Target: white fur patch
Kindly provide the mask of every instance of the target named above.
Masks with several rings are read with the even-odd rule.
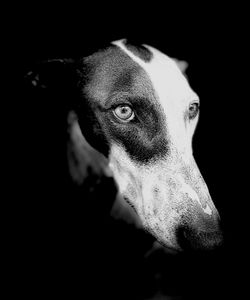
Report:
[[[153,59],[149,62],[145,62],[143,61],[128,50],[123,43],[123,40],[112,42],[119,47],[130,57],[143,68],[148,75],[160,103],[167,117],[167,123],[168,131],[171,136],[171,142],[174,143],[177,148],[183,152],[183,155],[190,155],[192,151],[191,143],[193,134],[197,120],[191,123],[187,126],[182,122],[184,113],[187,110],[190,103],[195,100],[199,100],[198,96],[190,87],[187,80],[183,75],[176,61],[153,47],[146,45],[142,45],[148,48],[153,54]]]

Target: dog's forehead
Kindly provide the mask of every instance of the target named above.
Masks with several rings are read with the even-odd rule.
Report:
[[[124,92],[133,97],[149,98],[151,102],[154,101],[160,102],[163,107],[169,103],[174,102],[179,103],[189,101],[189,99],[197,97],[190,87],[186,79],[181,72],[175,61],[151,46],[146,45],[142,48],[138,48],[128,44],[123,40],[111,43],[114,45],[103,51],[97,52],[86,60],[87,64],[90,62],[94,71],[91,79],[91,83],[87,88],[90,95],[96,100],[103,104],[105,103],[106,99],[117,93]]]
[[[87,90],[89,96],[97,101],[101,104],[105,105],[106,100],[110,97],[119,93],[125,93],[129,96],[136,97],[143,97],[147,98],[151,95],[153,99],[154,90],[150,81],[149,77],[143,68],[123,51],[123,50],[114,45],[87,58],[85,61],[92,71],[92,75],[90,78],[89,83],[85,87],[86,92]]]
[[[138,55],[138,50],[127,46],[124,40],[114,41],[113,43],[128,55],[134,62],[140,66],[142,70],[146,73],[149,80],[152,88],[157,96],[158,99],[163,106],[173,103],[174,104],[183,104],[190,101],[198,98],[198,97],[191,88],[187,80],[180,69],[176,60],[171,58],[165,54],[156,49],[152,47],[147,45],[143,45],[144,49],[147,49],[151,54],[149,59],[149,55],[144,59],[145,56]],[[145,76],[141,78],[141,82],[145,80]],[[145,50],[141,53],[143,54]]]

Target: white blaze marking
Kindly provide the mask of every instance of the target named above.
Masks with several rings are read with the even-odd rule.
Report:
[[[160,103],[167,117],[167,124],[169,135],[171,136],[171,140],[179,150],[183,150],[188,157],[192,151],[191,142],[197,119],[191,122],[187,128],[185,127],[185,123],[180,121],[184,119],[184,114],[191,102],[199,99],[198,95],[192,90],[187,80],[181,71],[177,61],[156,49],[147,45],[142,45],[147,48],[148,48],[153,55],[151,62],[145,62],[128,50],[123,43],[123,40],[119,40],[112,43],[117,46],[122,50],[146,72],[150,79],[152,85]]]
[[[144,69],[149,77],[163,109],[168,118],[167,123],[169,133],[174,144],[180,149],[184,149],[185,155],[190,155],[191,147],[191,141],[192,133],[194,129],[196,121],[189,125],[193,129],[188,132],[185,128],[184,122],[180,122],[186,109],[187,109],[190,102],[199,98],[195,92],[191,88],[187,80],[183,75],[176,61],[153,47],[146,45],[142,45],[147,48],[153,53],[153,59],[149,62],[144,62],[127,49],[123,43],[123,40],[112,42],[125,52],[130,57]]]
[[[199,99],[196,93],[191,88],[187,80],[183,75],[176,61],[153,47],[146,45],[142,45],[149,49],[153,54],[153,59],[149,62],[145,62],[129,51],[123,43],[124,40],[120,40],[112,43],[120,48],[146,71],[156,92],[163,109],[167,117],[167,123],[168,131],[171,137],[171,141],[182,154],[182,159],[189,158],[192,153],[192,147],[191,142],[192,136],[195,126],[195,122],[189,125],[190,129],[188,132],[185,128],[184,123],[179,121],[183,118],[183,114],[188,105],[191,101]],[[188,194],[190,198],[196,200],[206,214],[211,215],[213,211],[207,203],[204,209],[197,194],[191,187],[182,180],[181,181],[182,186],[181,191],[184,193]]]
[[[198,98],[198,96],[193,92],[188,83],[186,79],[183,75],[176,61],[165,54],[154,48],[150,46],[144,44],[143,46],[149,49],[153,53],[153,57],[152,61],[148,62],[143,61],[128,50],[123,43],[123,39],[112,43],[120,48],[146,71],[150,78],[154,87],[157,92],[160,99],[165,102],[171,95],[174,99],[193,98]]]

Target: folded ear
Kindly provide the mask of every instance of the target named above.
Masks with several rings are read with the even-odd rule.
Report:
[[[182,60],[174,59],[175,62],[183,74],[185,74],[186,70],[188,67],[188,62]]]
[[[28,72],[25,78],[26,82],[30,89],[34,91],[35,101],[45,108],[52,109],[55,114],[57,115],[63,111],[63,118],[71,111],[74,111],[82,133],[87,142],[95,149],[107,156],[108,150],[107,144],[101,128],[88,100],[82,90],[85,81],[87,77],[88,68],[83,65],[82,61],[70,59],[52,59],[40,62],[33,67],[32,71]]]
[[[49,60],[44,60],[36,62],[32,68],[32,70],[27,73],[26,78],[27,80],[31,80],[31,84],[34,86],[38,86],[41,78],[44,79],[47,74],[48,78],[55,74],[60,75],[60,71],[70,64],[71,64],[75,63],[73,59],[47,59]]]
[[[25,77],[25,83],[31,87],[41,89],[52,88],[59,88],[64,89],[72,84],[75,78],[74,72],[74,68],[75,62],[73,59],[49,59],[47,60],[39,61],[32,66],[32,70],[28,72]]]
[[[32,97],[34,97],[34,102],[38,104],[40,99],[40,106],[42,100],[43,106],[46,103],[51,106],[57,107],[59,110],[63,108],[70,109],[74,106],[75,98],[77,87],[77,81],[76,62],[75,60],[66,58],[67,59],[50,59],[37,62],[32,66],[32,70],[28,71],[25,76],[25,87],[28,91],[28,93],[32,92]]]

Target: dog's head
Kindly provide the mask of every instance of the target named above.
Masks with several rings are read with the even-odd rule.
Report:
[[[207,187],[195,162],[192,151],[192,139],[199,115],[199,99],[197,95],[190,87],[185,77],[180,70],[184,63],[180,64],[152,47],[146,46],[138,48],[123,41],[114,42],[111,47],[90,56],[83,60],[83,65],[80,69],[83,100],[87,105],[91,118],[87,122],[83,111],[79,110],[80,125],[85,136],[87,128],[89,140],[96,148],[102,148],[109,159],[109,165],[112,170],[121,194],[135,210],[140,218],[144,227],[149,231],[163,244],[171,248],[180,249],[186,245],[200,249],[209,249],[221,243],[221,233],[219,227],[219,215],[212,201]]]

